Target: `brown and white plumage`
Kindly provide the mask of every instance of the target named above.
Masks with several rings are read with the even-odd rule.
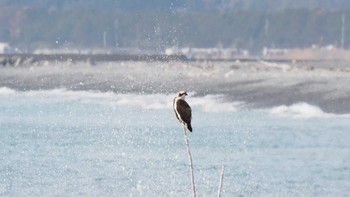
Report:
[[[174,98],[173,102],[173,106],[177,119],[191,132],[192,132],[192,128],[191,123],[192,115],[191,108],[187,102],[185,100],[185,96],[187,96],[187,93],[184,91],[180,91],[182,92],[179,92],[177,97]]]

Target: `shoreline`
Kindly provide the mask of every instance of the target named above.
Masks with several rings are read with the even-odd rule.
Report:
[[[10,66],[0,67],[0,86],[22,91],[33,90],[64,88],[68,90],[109,91],[119,93],[142,93],[146,94],[161,93],[169,94],[183,90],[194,92],[199,96],[212,94],[221,95],[229,102],[242,101],[246,103],[248,108],[266,108],[303,102],[320,107],[325,113],[350,114],[350,67],[345,64],[334,62],[280,63],[260,62],[209,62],[187,61],[154,62],[144,61],[118,61],[116,62],[101,62],[96,65],[92,65],[86,62],[69,63],[65,62],[48,63],[37,65],[25,64],[18,66]]]
[[[240,57],[238,56],[233,58],[225,59],[215,58],[217,59],[193,58],[189,58],[184,55],[173,55],[155,54],[151,55],[145,54],[128,54],[106,53],[86,54],[88,53],[66,53],[44,54],[17,53],[19,54],[0,54],[0,65],[5,66],[20,66],[26,64],[39,64],[43,62],[68,62],[72,63],[87,62],[93,64],[104,62],[111,62],[132,61],[163,62],[176,61],[191,62],[196,61],[203,62],[207,61],[214,62],[262,62],[262,61],[278,63],[314,63],[328,61],[348,61],[341,59],[326,59],[322,60],[318,59],[300,58],[276,58],[248,57]]]

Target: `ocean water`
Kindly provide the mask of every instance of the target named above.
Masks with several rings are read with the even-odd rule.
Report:
[[[135,93],[121,94],[110,92],[88,91],[75,91],[60,89],[18,91],[2,86],[0,93],[0,196],[191,196],[188,159],[181,125],[177,122],[172,107],[172,100],[175,94],[139,94]],[[219,95],[194,96],[195,92],[190,92],[187,100],[193,111],[193,132],[188,134],[193,158],[196,188],[198,196],[214,196],[217,192],[221,167],[225,166],[222,196],[349,196],[350,180],[350,115],[340,115],[325,113],[319,107],[304,103],[298,103],[263,109],[246,109],[243,102],[227,102]]]

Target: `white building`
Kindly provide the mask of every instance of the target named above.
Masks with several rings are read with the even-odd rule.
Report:
[[[13,52],[13,50],[8,43],[6,43],[0,42],[0,54],[8,54]]]

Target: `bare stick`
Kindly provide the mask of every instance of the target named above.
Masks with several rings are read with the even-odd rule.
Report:
[[[221,172],[219,186],[218,190],[217,197],[221,197],[222,185],[223,184],[224,170],[225,166],[223,164],[222,169],[222,171]]]
[[[193,168],[192,157],[189,145],[189,141],[188,140],[186,131],[186,127],[185,126],[183,127],[184,133],[185,143],[186,143],[188,155],[189,158],[190,172],[192,187],[193,197],[196,197],[196,193],[195,186],[194,177]]]

